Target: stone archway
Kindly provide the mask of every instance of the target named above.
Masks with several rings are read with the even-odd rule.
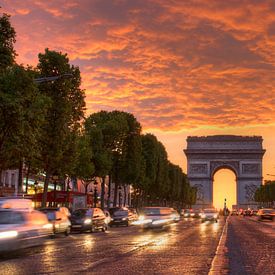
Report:
[[[265,151],[262,147],[262,137],[256,136],[240,136],[226,135],[220,136],[216,136],[196,137],[197,136],[187,138],[187,149],[184,151],[187,158],[187,175],[191,185],[197,187],[197,207],[203,207],[212,206],[213,202],[213,177],[216,171],[225,168],[232,170],[236,174],[237,196],[237,203],[238,207],[247,207],[256,203],[253,200],[255,191],[262,183],[262,159]]]

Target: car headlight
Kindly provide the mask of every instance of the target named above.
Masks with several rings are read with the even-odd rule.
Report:
[[[205,214],[201,214],[201,218],[205,218],[207,216]]]
[[[84,222],[84,224],[91,224],[92,220],[90,219],[85,219]]]
[[[129,218],[125,217],[121,219],[124,221],[128,219]]]
[[[0,239],[4,239],[13,238],[18,236],[18,232],[16,231],[8,231],[4,232],[0,232]]]
[[[219,216],[216,214],[215,213],[214,218],[217,218]]]
[[[49,223],[42,226],[44,227],[42,228],[47,229],[53,229],[53,224]]]
[[[185,215],[184,213],[184,217],[187,217],[188,216],[187,212]]]
[[[145,219],[146,218],[142,215],[139,216],[139,221],[144,221]]]

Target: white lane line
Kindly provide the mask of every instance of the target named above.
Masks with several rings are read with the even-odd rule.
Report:
[[[225,223],[219,242],[216,250],[215,255],[212,261],[210,270],[208,274],[209,275],[215,275],[228,274],[229,272],[229,261],[227,255],[228,250],[225,244],[226,244],[227,234],[228,227],[228,223],[229,217],[228,217]]]

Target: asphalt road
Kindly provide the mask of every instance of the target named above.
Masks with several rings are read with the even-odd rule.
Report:
[[[248,274],[251,275],[255,274],[268,275],[275,275],[275,222],[268,221],[260,222],[257,221],[256,217],[238,217],[234,216],[229,219],[226,244],[228,251],[230,274],[239,275],[237,274],[244,275]]]
[[[199,220],[184,220],[165,230],[150,230],[144,231],[135,226],[112,228],[105,233],[101,232],[94,233],[72,234],[68,237],[61,236],[52,240],[48,240],[43,246],[25,249],[15,253],[9,254],[4,257],[0,258],[0,274],[111,274],[208,274],[214,259],[223,266],[223,260],[216,256],[217,249],[221,244],[220,240],[223,230],[227,229],[223,235],[225,239],[226,251],[225,255],[228,266],[213,274],[274,274],[275,267],[274,263],[275,257],[274,228],[271,223],[260,223],[250,218],[236,217],[230,217],[226,227],[223,218],[217,223],[207,222],[202,224]]]
[[[209,269],[223,228],[224,221],[221,220],[217,223],[207,223],[201,224],[200,220],[185,220],[173,225],[170,229],[162,230],[148,230],[144,231],[135,226],[115,228],[112,228],[105,233],[100,232],[94,233],[72,234],[68,237],[61,236],[53,240],[50,240],[43,246],[21,250],[20,252],[10,254],[0,260],[0,274],[75,274],[79,273],[94,274],[208,274]]]

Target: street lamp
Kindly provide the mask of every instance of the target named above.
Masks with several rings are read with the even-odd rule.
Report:
[[[35,179],[34,185],[35,199],[34,208],[36,208],[37,196],[37,189],[38,183]]]
[[[62,78],[66,79],[73,78],[73,75],[70,73],[66,73],[61,75],[55,76],[46,77],[36,78],[35,77],[34,82],[38,84],[46,82],[49,82],[57,80]]]
[[[98,197],[97,188],[97,184],[98,184],[95,180],[94,182],[94,207],[98,206],[97,205],[97,195]]]

